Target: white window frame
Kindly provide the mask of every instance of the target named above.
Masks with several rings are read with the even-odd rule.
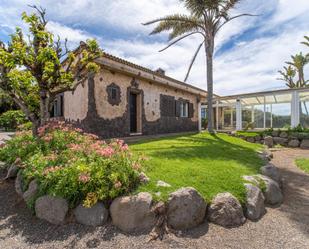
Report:
[[[181,102],[180,105],[180,117],[185,118],[187,118],[188,117],[188,113],[189,103],[187,102]]]

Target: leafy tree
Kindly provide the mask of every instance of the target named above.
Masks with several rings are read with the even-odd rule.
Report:
[[[207,64],[207,88],[208,94],[207,98],[208,106],[207,112],[208,122],[208,131],[213,133],[213,74],[213,58],[215,43],[215,37],[224,25],[237,18],[244,16],[253,16],[249,14],[242,14],[234,16],[230,16],[230,11],[235,8],[236,4],[240,2],[240,0],[181,0],[185,5],[190,14],[189,15],[181,14],[173,14],[146,23],[143,25],[148,25],[158,23],[154,30],[152,31],[151,35],[160,33],[164,31],[170,31],[169,38],[170,44],[165,48],[160,51],[163,51],[182,40],[190,36],[198,34],[202,36],[203,39],[201,43],[198,47],[193,57],[184,81],[188,79],[189,74],[198,54],[203,46],[204,46]]]
[[[89,73],[96,72],[100,67],[93,61],[103,53],[95,40],[89,40],[82,42],[78,49],[74,51],[70,51],[67,47],[67,39],[62,43],[59,36],[56,40],[52,33],[47,30],[46,10],[35,6],[30,6],[37,11],[31,14],[22,13],[22,20],[29,26],[29,35],[26,39],[21,29],[17,27],[15,33],[11,35],[10,42],[5,45],[2,41],[0,48],[0,88],[12,98],[15,103],[19,106],[33,124],[33,132],[36,136],[38,127],[45,124],[49,119],[50,111],[57,95],[66,91],[74,91],[78,85],[86,81]]]

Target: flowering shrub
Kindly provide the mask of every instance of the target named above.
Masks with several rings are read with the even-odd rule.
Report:
[[[87,207],[90,207],[99,201],[108,201],[133,190],[139,183],[138,175],[144,160],[143,157],[134,156],[130,151],[128,145],[121,140],[113,140],[109,143],[99,140],[97,136],[90,134],[83,133],[81,129],[75,129],[61,122],[57,122],[44,126],[39,129],[39,138],[35,139],[27,132],[23,132],[16,135],[0,152],[0,158],[11,164],[19,157],[22,161],[23,179],[26,186],[35,178],[39,185],[41,195],[47,194],[62,197],[69,201],[72,208],[81,202]]]

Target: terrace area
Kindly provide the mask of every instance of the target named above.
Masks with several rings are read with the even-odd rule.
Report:
[[[305,128],[309,128],[309,88],[291,89],[285,89],[281,90],[242,94],[220,97],[216,97],[214,100],[214,126],[216,130],[222,131],[241,130],[249,128],[254,129],[267,129],[271,128],[278,129],[282,129],[292,127],[296,127],[300,125]],[[201,119],[206,117],[207,104],[201,104]]]

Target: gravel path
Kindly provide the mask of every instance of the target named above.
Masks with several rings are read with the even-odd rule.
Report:
[[[296,168],[293,160],[298,157],[309,157],[309,151],[285,149],[279,151],[275,151],[273,163],[281,169],[284,179],[283,185],[285,196],[284,204],[277,208],[268,208],[267,214],[258,222],[247,222],[241,228],[227,229],[211,224],[206,223],[195,229],[177,235],[169,235],[162,241],[147,242],[148,236],[139,234],[128,236],[110,225],[98,228],[89,228],[75,224],[69,224],[61,226],[55,226],[39,220],[27,210],[23,201],[18,198],[14,191],[13,182],[3,182],[0,186],[0,248],[10,249],[47,248],[116,248],[132,248],[136,249],[143,248],[194,248],[209,249],[214,248],[223,249],[227,248],[252,249],[292,249],[296,248],[303,249],[309,248],[309,176]]]

